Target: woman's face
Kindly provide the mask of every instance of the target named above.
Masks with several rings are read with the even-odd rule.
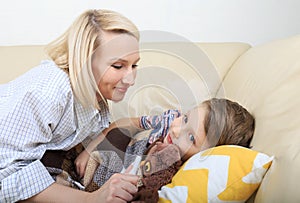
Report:
[[[137,62],[139,61],[139,44],[136,38],[128,34],[123,33],[103,32],[102,37],[101,45],[96,50],[93,56],[92,63],[92,67],[93,73],[99,89],[103,97],[116,102],[121,101],[124,97],[128,88],[133,85],[135,81],[136,75]],[[98,101],[102,99],[98,95],[97,97]]]
[[[175,144],[179,147],[181,154],[183,160],[187,160],[190,157],[198,152],[207,148],[207,143],[205,130],[204,125],[204,121],[207,111],[205,107],[201,105],[201,106],[193,109],[186,114],[184,114],[177,118],[172,122],[167,135],[164,139],[164,143]]]

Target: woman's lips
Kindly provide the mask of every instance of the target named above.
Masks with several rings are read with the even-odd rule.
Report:
[[[116,89],[120,92],[125,93],[126,92],[128,88],[126,87],[116,87]]]

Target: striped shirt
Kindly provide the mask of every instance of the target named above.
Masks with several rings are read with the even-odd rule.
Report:
[[[98,134],[109,125],[109,112],[107,107],[104,103],[100,102],[101,112],[92,107],[85,108],[77,101],[73,94],[68,76],[63,70],[59,69],[53,61],[48,60],[43,62],[23,75],[6,84],[0,85],[0,193],[0,202],[14,202],[32,197],[43,190],[50,186],[54,181],[40,161],[46,150],[67,150],[88,138]]]

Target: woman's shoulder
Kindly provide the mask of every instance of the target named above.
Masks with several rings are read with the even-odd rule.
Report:
[[[56,65],[53,61],[49,60],[44,60],[37,66],[32,69],[32,74],[36,76],[37,77],[35,77],[38,82],[42,84],[44,80],[44,83],[48,83],[48,85],[53,83],[53,85],[61,85],[61,83],[68,83],[69,85],[69,79],[68,74]]]
[[[72,89],[70,84],[68,75],[64,71],[57,67],[55,63],[51,61],[43,61],[38,65],[22,75],[10,82],[0,86],[0,97],[1,101],[0,110],[6,108],[5,113],[10,109],[12,110],[21,106],[25,109],[24,105],[39,107],[41,109],[46,112],[54,108],[63,108],[72,102],[73,96]]]
[[[26,72],[15,79],[12,81],[8,83],[13,84],[23,84],[27,86],[30,84],[34,85],[35,84],[39,84],[48,83],[52,81],[55,83],[60,82],[58,83],[69,81],[67,73],[57,66],[53,61],[49,60],[42,60],[41,63],[33,67]]]
[[[53,86],[56,87],[60,89],[65,89],[66,86],[68,90],[70,87],[70,82],[68,74],[63,70],[56,65],[53,61],[49,60],[44,60],[46,61],[42,61],[40,65],[36,68],[40,68],[40,70],[38,72],[42,73],[42,77],[44,77],[45,81],[43,84],[43,80],[40,80],[41,85],[46,85],[44,86],[49,87]]]
[[[53,61],[47,60],[46,61],[42,61],[40,65],[37,67],[39,74],[41,74],[42,79],[41,77],[37,82],[38,88],[45,96],[50,97],[61,99],[63,99],[60,97],[70,97],[70,95],[73,95],[70,80],[68,74],[63,70],[56,65]]]
[[[66,96],[72,94],[72,90],[69,78],[67,73],[58,67],[53,61],[49,60],[44,60],[38,65],[32,68],[27,72],[9,83],[10,88],[14,93],[19,94],[32,94],[37,96],[35,97],[41,97],[46,98],[52,100],[61,99],[61,97],[66,97]]]

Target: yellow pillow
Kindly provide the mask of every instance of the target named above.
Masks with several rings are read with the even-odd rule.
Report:
[[[162,203],[188,202],[186,203],[221,202],[226,202],[230,201],[239,202],[245,202],[256,190],[259,186],[266,172],[269,168],[272,162],[273,158],[263,153],[243,147],[232,145],[223,145],[200,152],[191,157],[180,169],[173,178],[171,183],[165,186],[163,186],[159,192],[159,202]]]

